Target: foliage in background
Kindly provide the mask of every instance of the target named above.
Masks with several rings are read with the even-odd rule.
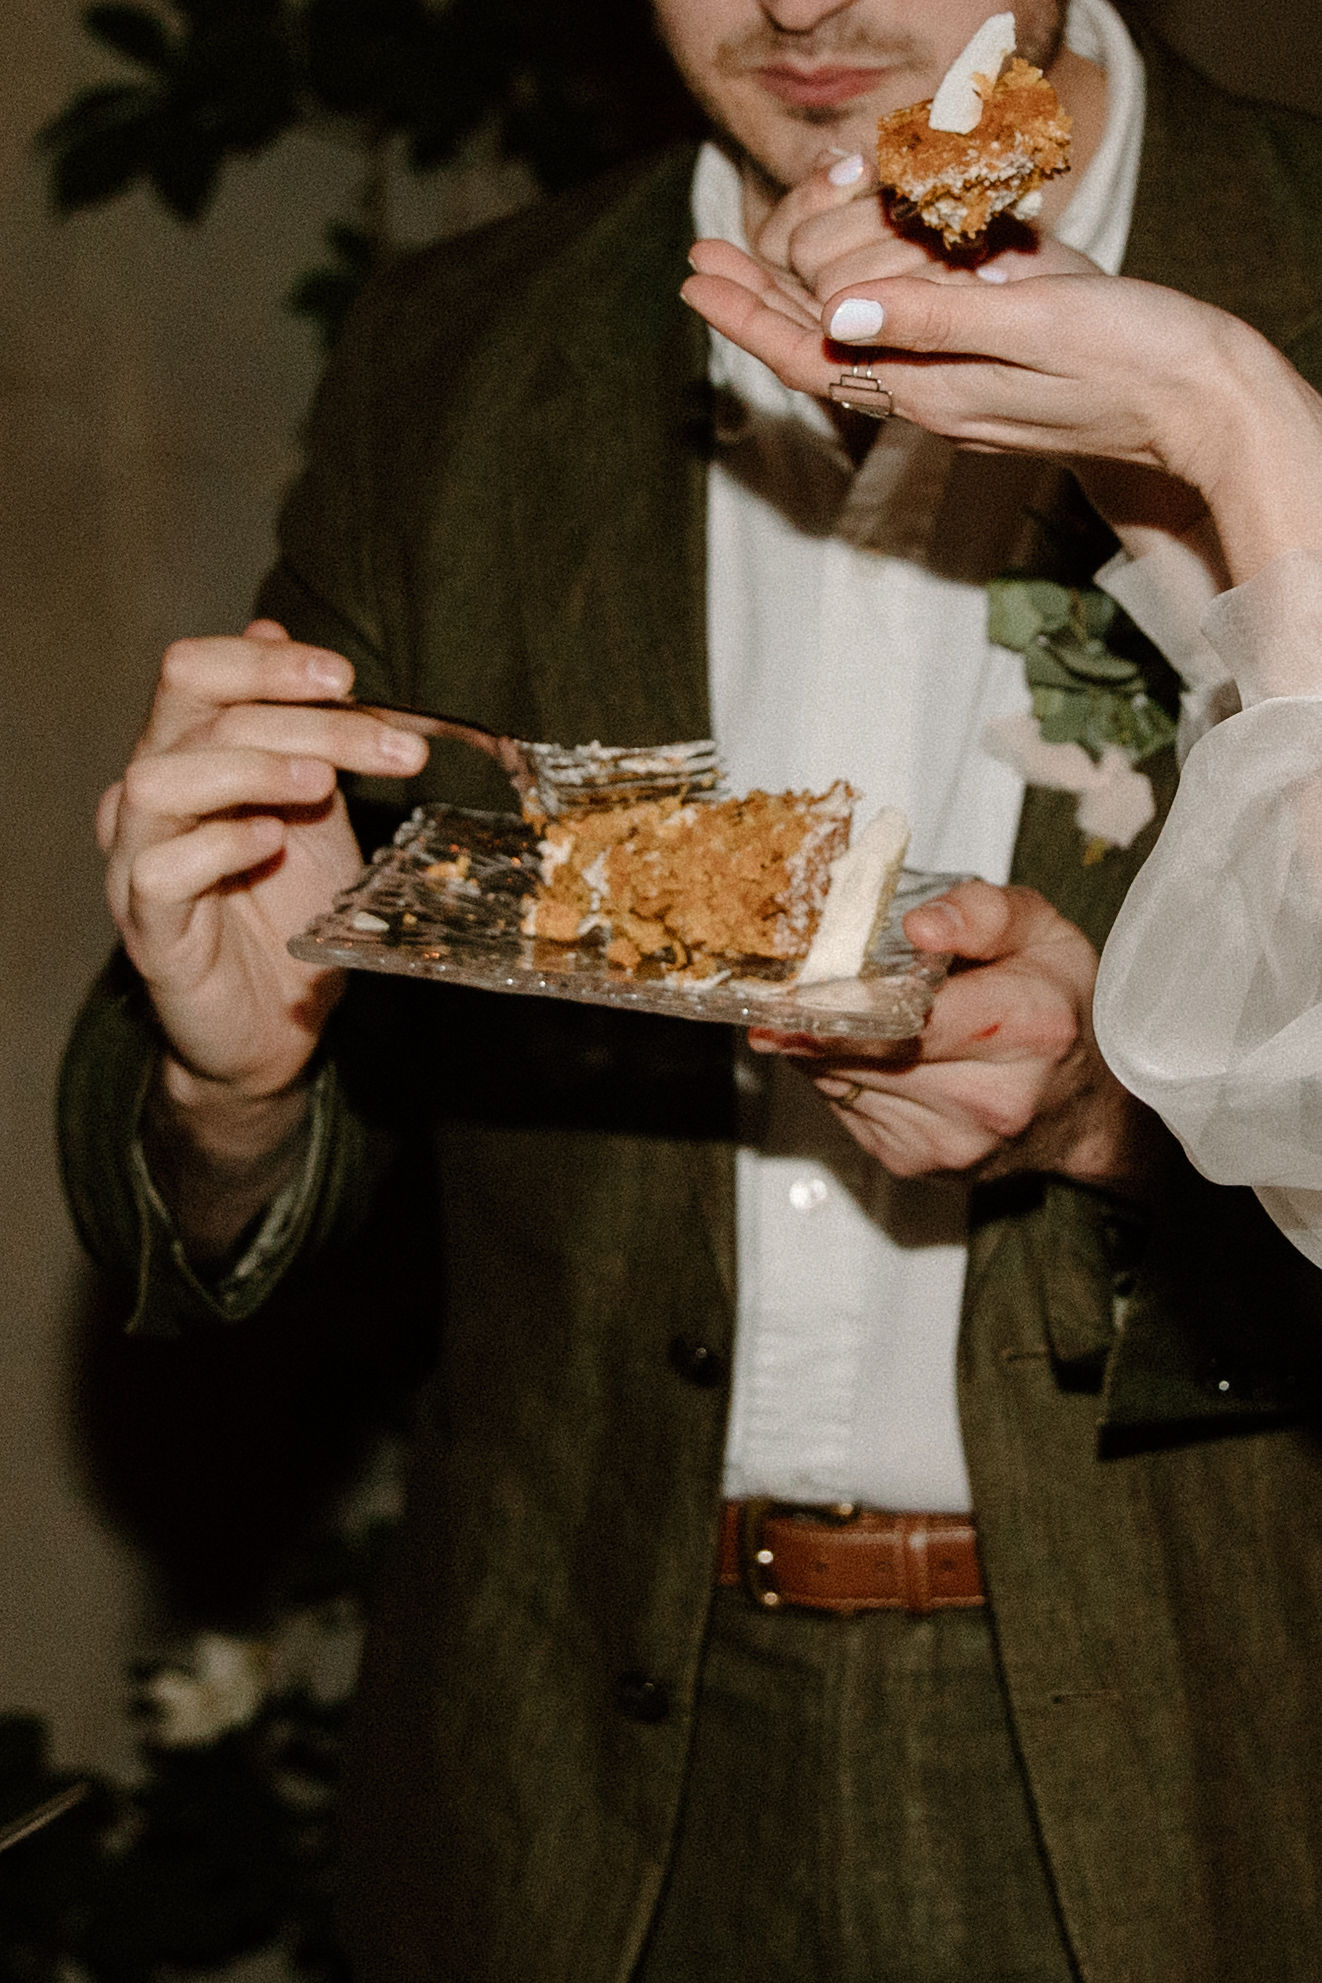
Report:
[[[307,1983],[349,1983],[333,1924],[334,1806],[343,1728],[361,1625],[359,1594],[391,1524],[371,1513],[306,1551],[285,1593],[285,1607],[274,1632],[260,1639],[201,1631],[178,1659],[144,1662],[132,1675],[139,1734],[137,1782],[85,1779],[89,1794],[64,1815],[0,1853],[0,1983],[162,1983],[217,1970],[259,1950],[279,1949],[286,1973]],[[0,1830],[74,1782],[48,1763],[46,1729],[34,1716],[0,1715]]]
[[[691,127],[693,113],[653,34],[646,0],[342,0],[105,0],[86,9],[83,22],[97,42],[131,67],[132,77],[86,89],[39,132],[38,143],[49,158],[53,204],[63,214],[111,200],[142,180],[181,222],[203,219],[231,159],[262,153],[299,125],[352,142],[361,156],[358,213],[332,221],[325,235],[334,260],[300,279],[289,300],[332,338],[362,280],[396,247],[391,220],[391,176],[400,168],[423,174],[452,161],[481,134],[505,157],[522,161],[547,191],[568,186]]]

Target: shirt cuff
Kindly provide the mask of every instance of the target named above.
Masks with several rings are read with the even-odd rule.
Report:
[[[232,1323],[246,1319],[270,1296],[301,1244],[325,1171],[330,1126],[329,1070],[323,1068],[310,1091],[302,1160],[294,1176],[277,1194],[238,1254],[211,1273],[191,1262],[173,1218],[151,1175],[139,1131],[129,1152],[132,1180],[140,1218],[141,1249],[137,1301],[128,1329],[150,1333],[161,1276],[183,1286],[192,1305],[213,1319]]]
[[[1216,597],[1203,615],[1203,631],[1208,642],[1237,683],[1244,708],[1271,697],[1322,696],[1322,555],[1303,549],[1291,549],[1279,555],[1243,584]]]

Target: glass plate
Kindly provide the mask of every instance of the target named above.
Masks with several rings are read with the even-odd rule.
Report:
[[[537,871],[537,832],[515,815],[473,811],[432,803],[420,807],[331,909],[288,945],[294,955],[309,962],[431,979],[515,994],[551,997],[705,1021],[858,1038],[907,1040],[919,1031],[949,966],[946,954],[916,952],[902,934],[901,919],[907,910],[940,893],[961,877],[904,870],[887,924],[874,940],[860,977],[795,989],[791,963],[733,959],[727,969],[701,981],[689,981],[648,960],[631,976],[608,964],[597,939],[571,946],[521,934],[521,904]],[[452,863],[463,873],[435,874]]]

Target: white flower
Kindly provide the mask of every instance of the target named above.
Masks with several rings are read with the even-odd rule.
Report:
[[[1020,772],[1028,784],[1080,795],[1075,821],[1086,836],[1126,848],[1155,815],[1155,801],[1150,779],[1132,765],[1123,749],[1110,745],[1097,763],[1079,743],[1049,743],[1041,737],[1035,717],[1026,712],[994,719],[983,731],[983,743],[989,754]]]
[[[260,1642],[204,1633],[197,1636],[191,1671],[166,1667],[146,1682],[142,1693],[155,1715],[154,1738],[165,1747],[198,1747],[214,1741],[229,1730],[250,1723],[260,1707],[266,1691],[269,1662],[267,1648]]]

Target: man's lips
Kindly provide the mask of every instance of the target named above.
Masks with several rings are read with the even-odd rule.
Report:
[[[835,106],[876,89],[886,71],[875,67],[864,68],[840,66],[824,67],[809,71],[787,65],[761,66],[754,72],[762,86],[782,101],[795,107],[814,108]]]

